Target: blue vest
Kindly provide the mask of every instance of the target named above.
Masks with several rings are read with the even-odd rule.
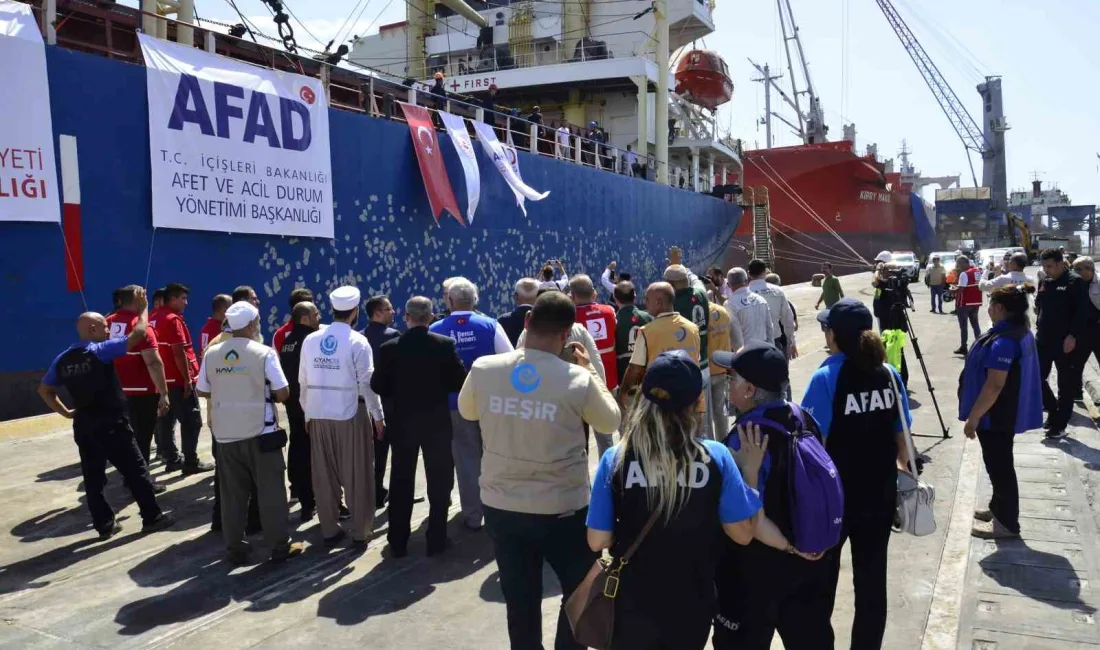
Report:
[[[1001,336],[1007,336],[1019,341],[1021,357],[1013,362],[1006,383],[993,407],[981,418],[978,428],[1019,433],[1042,427],[1043,417],[1041,379],[1036,344],[1033,334],[1026,328],[993,327],[974,342],[968,354],[965,366],[960,376],[959,399],[959,420],[965,422],[978,398],[986,380],[985,362],[994,340]]]
[[[475,313],[463,313],[457,315],[453,314],[429,326],[429,331],[448,337],[455,341],[457,352],[467,372],[478,358],[495,353],[495,342],[497,323],[494,319]],[[457,410],[457,393],[451,393],[450,398],[450,409]]]

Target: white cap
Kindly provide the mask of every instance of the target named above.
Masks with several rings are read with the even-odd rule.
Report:
[[[238,331],[244,329],[259,317],[259,312],[257,308],[250,303],[245,301],[238,301],[230,306],[226,312],[225,317],[232,331]]]
[[[892,254],[888,251],[882,251],[876,256],[875,261],[880,262],[890,262],[893,258]]]
[[[340,287],[329,293],[329,300],[333,309],[339,311],[349,311],[354,309],[359,306],[361,296],[360,289],[349,285]]]

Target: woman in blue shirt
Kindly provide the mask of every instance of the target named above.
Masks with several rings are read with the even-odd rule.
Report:
[[[901,413],[912,424],[905,386],[897,371],[885,363],[885,348],[879,335],[873,331],[872,313],[860,302],[846,297],[818,315],[831,354],[813,375],[802,400],[802,408],[814,416],[826,441],[826,449],[835,463],[844,488],[845,502],[844,529],[840,542],[823,561],[832,566],[830,611],[839,577],[840,553],[845,542],[850,539],[855,597],[855,612],[851,640],[852,650],[867,650],[881,647],[887,616],[887,550],[896,509],[898,468],[907,467],[908,455]]]
[[[637,650],[665,648],[681,650],[704,648],[709,637],[715,604],[714,575],[720,544],[719,527],[738,544],[748,544],[754,537],[780,549],[788,546],[780,531],[762,515],[757,491],[745,486],[730,451],[720,442],[700,439],[694,406],[703,389],[701,372],[695,362],[683,351],[664,352],[648,367],[640,392],[644,396],[628,416],[621,442],[603,453],[594,481],[587,522],[589,546],[597,553],[609,548],[613,557],[621,557],[655,511],[661,514],[620,576],[620,587],[615,602],[614,648]]]
[[[988,312],[993,323],[992,328],[976,340],[968,353],[960,384],[959,419],[965,421],[964,433],[970,439],[977,437],[983,452],[983,458],[992,487],[992,496],[987,509],[974,512],[977,522],[971,534],[982,539],[1019,538],[1019,496],[1013,456],[1014,435],[1042,426],[1042,391],[1036,342],[1030,330],[1027,295],[1035,290],[1031,283],[998,288],[991,295]]]

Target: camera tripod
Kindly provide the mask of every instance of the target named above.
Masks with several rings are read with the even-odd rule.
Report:
[[[919,345],[919,341],[905,305],[898,304],[891,307],[900,310],[903,315],[910,341],[912,342],[914,351],[924,376],[929,393],[932,399],[942,432],[942,438],[946,439],[951,437],[945,424],[942,415],[928,371]],[[916,436],[936,437],[928,434],[911,433]]]

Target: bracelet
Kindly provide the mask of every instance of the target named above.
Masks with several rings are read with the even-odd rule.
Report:
[[[784,550],[785,553],[791,555],[795,554],[796,550],[794,546],[788,541],[785,549]]]

